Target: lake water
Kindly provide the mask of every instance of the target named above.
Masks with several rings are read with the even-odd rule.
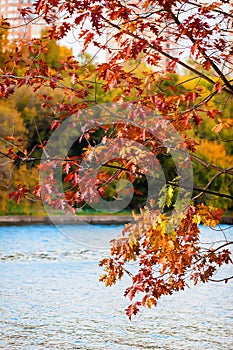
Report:
[[[105,248],[92,248],[94,240],[94,246],[98,245],[98,236],[107,240],[118,234],[122,227],[118,226],[76,226],[76,235],[80,235],[80,240],[86,244],[78,244],[63,235],[54,226],[36,225],[32,226],[18,226],[0,227],[0,349],[22,349],[26,350],[43,349],[90,349],[138,350],[143,349],[199,350],[204,349],[233,349],[233,284],[230,280],[227,284],[215,283],[197,286],[172,296],[164,297],[154,309],[144,310],[130,322],[123,311],[129,302],[122,294],[130,281],[126,277],[116,286],[109,288],[98,282],[98,278],[102,271],[97,265],[100,258],[107,255]],[[213,238],[222,239],[221,233],[203,228],[201,237],[207,241]],[[233,237],[233,226],[225,231],[226,235]],[[232,270],[229,266],[224,272],[228,275],[232,274]],[[66,230],[73,230],[74,226],[66,226]]]

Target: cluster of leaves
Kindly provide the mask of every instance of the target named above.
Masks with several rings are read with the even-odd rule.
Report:
[[[105,258],[101,261],[100,265],[105,267],[105,273],[100,277],[100,281],[105,282],[106,286],[110,286],[114,284],[126,274],[130,276],[132,284],[125,292],[125,296],[129,297],[130,301],[133,301],[126,310],[127,315],[131,319],[132,315],[139,311],[140,306],[146,306],[150,308],[156,305],[159,299],[164,295],[170,295],[177,291],[182,290],[192,282],[196,285],[199,281],[204,282],[210,281],[218,267],[224,264],[232,263],[230,250],[228,248],[233,242],[228,242],[222,245],[213,245],[209,250],[200,246],[200,229],[198,225],[201,221],[204,225],[215,226],[221,220],[222,211],[201,204],[196,207],[192,206],[188,207],[180,224],[172,227],[168,216],[155,211],[151,211],[149,207],[141,211],[140,216],[135,215],[135,222],[127,225],[123,231],[121,236],[111,242],[111,258]],[[138,272],[133,274],[129,270],[130,262],[139,261]],[[229,281],[226,277],[225,282]]]
[[[231,4],[224,0],[216,2],[205,1],[147,0],[141,1],[97,0],[37,0],[34,9],[20,11],[24,17],[31,14],[43,17],[51,26],[42,38],[22,39],[5,57],[1,54],[0,83],[0,95],[4,100],[13,97],[21,88],[30,88],[39,98],[54,131],[71,115],[75,115],[78,123],[80,114],[89,107],[108,101],[121,103],[133,101],[135,105],[147,108],[171,123],[180,135],[194,163],[200,186],[195,185],[192,203],[181,212],[175,210],[171,222],[168,213],[148,208],[142,209],[134,224],[127,226],[120,237],[112,242],[111,256],[101,262],[107,272],[100,279],[111,286],[126,272],[130,273],[124,265],[133,260],[139,263],[138,273],[132,275],[132,286],[125,291],[131,300],[141,291],[143,298],[129,306],[127,313],[130,318],[142,306],[153,307],[161,296],[184,288],[188,277],[196,283],[211,280],[217,268],[223,264],[232,262],[228,248],[232,242],[225,241],[220,247],[212,245],[204,250],[200,245],[198,224],[202,222],[209,226],[214,226],[220,221],[221,211],[206,205],[206,194],[232,200],[232,190],[226,189],[226,184],[232,185],[233,168],[229,166],[232,154],[231,139],[232,118],[229,112],[232,108],[233,87],[231,78],[233,45],[231,37],[233,12]],[[121,179],[127,179],[133,182],[143,179],[150,169],[152,159],[148,158],[148,164],[139,169],[138,163],[147,157],[146,153],[125,143],[126,138],[146,147],[163,164],[170,162],[165,175],[168,185],[165,189],[164,207],[172,207],[177,185],[177,174],[171,159],[172,150],[163,147],[153,133],[156,121],[151,120],[150,127],[142,126],[148,115],[140,115],[142,128],[130,125],[128,116],[124,122],[97,128],[95,119],[90,131],[83,125],[80,140],[65,158],[50,157],[46,143],[48,135],[43,135],[45,142],[39,139],[39,146],[48,152],[47,162],[41,165],[41,171],[47,174],[43,186],[35,187],[35,194],[56,209],[75,208],[85,201],[97,202],[100,197],[108,198],[117,194],[107,186]],[[89,60],[76,59],[65,50],[58,62],[51,51],[60,51],[56,41],[64,38],[69,33],[77,30],[77,41],[83,42],[83,53],[92,45],[99,51],[106,53],[106,61],[95,65]],[[83,159],[101,159],[106,150],[105,144],[109,145],[109,157],[115,157],[111,162],[104,165],[94,182],[90,168],[80,185],[79,176]],[[32,161],[32,153],[18,152],[9,149],[3,152],[11,161]],[[27,189],[21,183],[12,195],[18,200],[28,194]],[[64,189],[58,188],[57,170],[60,165],[63,169]],[[121,157],[114,156],[114,139],[122,143]],[[30,127],[31,105],[30,110],[22,108],[28,128]],[[213,134],[216,141],[210,145],[214,151],[214,158],[204,150],[210,143]],[[6,20],[2,19],[3,39],[8,26]],[[224,155],[226,162],[219,162],[218,152]],[[209,140],[200,144],[199,151],[197,146],[203,138]],[[5,137],[16,137],[11,133]],[[184,162],[179,165],[185,169]],[[96,144],[100,145],[96,151]]]

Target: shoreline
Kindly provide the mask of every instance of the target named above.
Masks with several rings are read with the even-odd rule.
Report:
[[[70,215],[58,215],[49,217],[47,216],[38,216],[16,215],[11,216],[0,216],[0,226],[20,225],[41,224],[55,224],[59,225],[66,224],[64,225],[75,224],[101,224],[105,225],[116,224],[120,225],[128,223],[132,220],[132,215],[118,215],[120,216],[114,215],[76,215],[78,216]]]
[[[112,225],[110,224],[122,225],[128,223],[133,220],[131,215],[76,215],[78,216],[70,215],[61,215],[51,216],[51,218],[47,216],[39,216],[17,215],[10,215],[8,216],[0,216],[0,226],[20,225],[41,224],[59,224],[57,225],[66,224],[93,224]],[[222,218],[221,224],[233,225],[233,215],[229,216],[226,216]]]

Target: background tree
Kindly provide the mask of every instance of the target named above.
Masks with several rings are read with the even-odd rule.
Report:
[[[40,0],[35,3],[35,13],[43,16],[47,22],[52,22],[52,26],[43,38],[19,42],[15,51],[11,56],[11,68],[1,70],[1,96],[6,99],[22,86],[31,86],[36,94],[42,87],[48,89],[45,94],[40,94],[43,100],[42,105],[53,108],[54,119],[51,127],[53,131],[72,114],[79,118],[81,111],[104,101],[99,94],[100,90],[112,97],[112,101],[120,103],[134,101],[131,105],[139,107],[141,120],[148,120],[148,116],[141,111],[146,107],[173,125],[184,141],[199,177],[206,181],[201,188],[194,187],[195,191],[191,203],[181,212],[174,205],[179,180],[173,164],[169,165],[172,170],[159,202],[162,211],[154,208],[153,200],[134,217],[134,222],[125,227],[120,237],[111,242],[111,256],[100,263],[106,269],[100,280],[111,286],[127,272],[133,282],[126,292],[132,302],[126,311],[130,319],[143,306],[153,307],[161,296],[184,289],[188,280],[206,282],[211,280],[227,282],[233,276],[227,276],[220,280],[213,277],[220,266],[231,263],[230,243],[223,234],[223,243],[212,242],[208,247],[203,248],[200,242],[200,223],[215,227],[221,220],[222,211],[206,202],[206,195],[232,199],[232,190],[226,188],[223,182],[232,185],[233,168],[229,163],[231,159],[229,130],[232,126],[232,119],[228,111],[233,94],[232,75],[232,20],[233,16],[232,5],[224,0],[214,2],[164,0],[126,1],[80,1]],[[149,119],[150,127],[140,128],[129,122],[133,113],[129,110],[123,124],[118,122],[114,125],[96,125],[97,120],[92,121],[93,128],[86,129],[83,125],[81,139],[85,138],[88,145],[79,155],[68,155],[63,162],[65,183],[70,185],[64,196],[56,191],[56,174],[53,170],[60,160],[48,158],[48,162],[41,165],[43,171],[49,171],[48,183],[37,192],[43,191],[43,200],[55,206],[73,209],[84,202],[87,197],[95,203],[98,194],[106,196],[106,184],[124,178],[133,181],[142,177],[149,171],[149,166],[139,169],[137,161],[145,159],[146,152],[130,148],[124,139],[130,139],[146,147],[163,163],[164,157],[171,155],[172,150],[161,146],[153,135],[153,130],[158,130],[156,117]],[[77,40],[83,42],[83,53],[91,45],[107,53],[105,62],[99,63],[95,68],[70,56],[64,58],[57,64],[50,65],[45,59],[51,40],[60,40],[70,32],[77,29]],[[89,141],[97,134],[101,136],[100,144],[104,145],[108,140],[108,153],[113,156],[113,140],[118,139],[129,159],[119,158],[106,163],[98,175],[96,191],[91,191],[92,176],[86,178],[82,193],[77,178],[83,159],[93,157],[96,145]],[[197,154],[197,144],[203,136],[208,138],[210,132],[214,134],[215,142],[211,147],[216,150],[214,158],[205,154],[203,148],[209,146],[209,140],[202,143]],[[64,97],[60,103],[55,104],[53,92],[57,90],[62,91]],[[129,272],[128,262],[138,260],[138,272]],[[172,209],[176,210],[172,220],[180,223],[172,229],[168,213]],[[229,157],[226,162],[218,162],[217,151]],[[97,159],[103,157],[103,146],[95,154]],[[138,74],[138,65],[150,67]],[[211,130],[207,131],[210,119],[212,121]],[[54,199],[54,192],[59,198]]]

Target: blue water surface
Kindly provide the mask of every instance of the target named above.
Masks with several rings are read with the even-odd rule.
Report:
[[[44,225],[31,225],[27,226],[0,226],[0,349],[98,349],[130,350],[149,349],[193,350],[206,349],[233,349],[233,292],[233,282],[203,284],[161,299],[157,307],[151,310],[145,309],[130,322],[123,311],[130,302],[123,295],[125,289],[129,284],[129,279],[126,277],[114,287],[107,288],[97,280],[102,271],[98,264],[101,258],[108,255],[107,242],[121,232],[122,226],[75,226],[75,241],[70,239],[54,226]],[[203,244],[214,239],[223,240],[223,232],[202,228],[202,238]],[[233,227],[222,226],[228,238],[233,238]],[[225,276],[232,274],[232,270],[229,265],[220,273]],[[65,230],[74,230],[74,226],[67,226]]]

